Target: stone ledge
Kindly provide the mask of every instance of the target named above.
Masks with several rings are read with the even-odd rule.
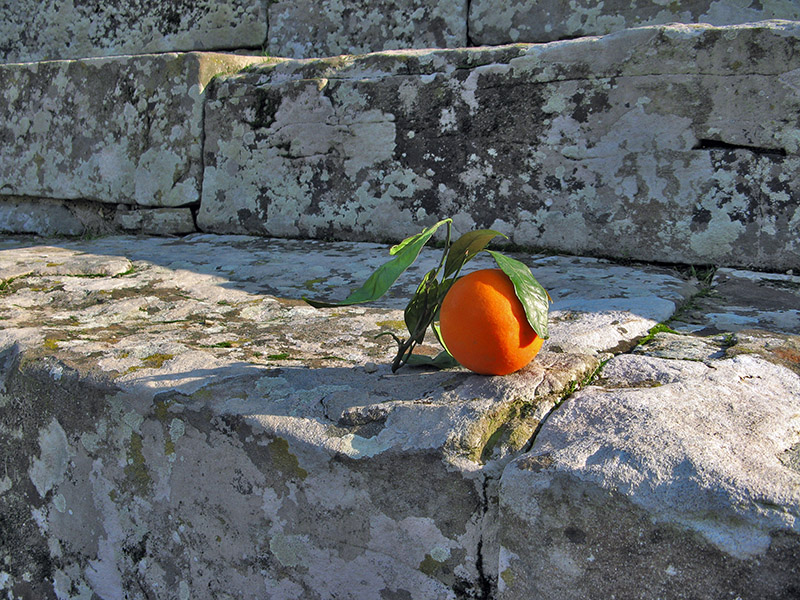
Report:
[[[606,359],[626,348],[696,295],[700,284],[668,269],[574,257],[522,255],[554,297],[551,339],[532,365],[511,377],[479,377],[459,369],[437,372],[409,369],[389,374],[390,345],[374,333],[400,325],[402,295],[439,256],[427,251],[394,293],[375,306],[317,311],[296,300],[302,293],[339,298],[387,258],[386,248],[376,245],[196,235],[181,239],[113,237],[82,241],[27,239],[0,241],[0,386],[0,443],[8,460],[0,482],[0,514],[6,523],[0,589],[18,595],[165,598],[177,590],[194,598],[305,598],[399,596],[414,598],[526,598],[530,583],[518,566],[534,559],[517,541],[538,539],[545,524],[529,510],[530,496],[514,497],[511,471],[540,455],[540,446],[572,421],[569,415],[597,390],[634,388],[652,404],[671,389],[676,414],[681,411],[675,385],[692,385],[714,403],[700,373],[735,373],[724,383],[744,399],[725,406],[762,410],[746,401],[759,370],[771,376],[758,382],[763,394],[782,394],[782,406],[798,408],[798,376],[781,364],[797,367],[797,336],[787,332],[749,338],[748,355],[736,359],[737,341],[728,335],[708,338],[665,333],[608,363],[598,381],[555,408]],[[791,528],[776,523],[775,543],[790,557],[799,548]],[[623,525],[638,513],[619,502],[620,539],[628,543],[636,530]],[[631,445],[652,435],[646,420],[640,429],[615,428]],[[573,571],[552,570],[546,578],[550,587],[570,584]],[[798,513],[795,498],[764,495],[788,514]],[[623,543],[602,558],[609,567],[629,556]],[[797,431],[776,438],[761,433],[755,438],[783,447]],[[674,585],[691,580],[697,573],[682,563]],[[692,435],[676,425],[671,440]],[[686,487],[679,470],[673,484],[677,491]],[[576,524],[573,537],[593,531]],[[687,543],[675,533],[676,553]],[[686,525],[667,520],[669,532]],[[649,356],[671,351],[673,360]],[[628,488],[611,483],[624,499]],[[703,498],[686,491],[687,503]]]
[[[743,599],[790,597],[800,578],[797,566],[800,558],[800,472],[795,461],[800,447],[797,410],[800,403],[800,376],[753,355],[701,362],[659,358],[640,354],[614,357],[603,370],[603,379],[570,397],[548,420],[530,451],[506,467],[500,486],[500,599],[557,598],[571,599],[622,597],[670,598],[703,597],[712,589]]]

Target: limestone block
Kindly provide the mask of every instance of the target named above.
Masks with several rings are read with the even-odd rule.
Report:
[[[491,45],[526,42],[544,42],[586,36],[604,35],[627,28],[672,23],[704,23],[718,26],[749,23],[772,19],[800,20],[800,7],[796,3],[779,0],[694,0],[670,3],[657,0],[642,0],[606,2],[601,3],[585,0],[562,2],[555,0],[475,0],[470,3],[469,16],[469,30],[472,43]]]
[[[203,235],[175,239],[113,236],[90,240],[0,240],[0,453],[7,459],[0,474],[0,518],[4,523],[0,562],[0,593],[36,597],[78,595],[141,600],[179,596],[202,599],[271,597],[305,599],[395,597],[425,600],[492,596],[497,575],[495,478],[510,459],[524,450],[537,427],[564,393],[597,369],[601,347],[585,352],[545,347],[532,365],[511,377],[481,377],[459,368],[440,372],[410,369],[390,374],[393,341],[376,333],[403,328],[402,301],[394,296],[381,306],[314,310],[297,299],[303,294],[337,293],[387,259],[385,246]],[[593,258],[518,256],[537,263],[536,270],[574,315],[553,321],[552,331],[566,340],[587,314],[618,311],[624,301],[631,321],[668,317],[689,292],[683,279],[664,269],[611,265]],[[417,277],[439,258],[432,248],[421,256]],[[615,329],[614,346],[636,335],[637,321],[628,333]],[[415,282],[399,282],[407,292]]]
[[[200,196],[203,92],[210,79],[218,73],[235,71],[259,58],[217,54],[189,53],[0,65],[0,194],[61,199],[79,199],[150,206],[174,207],[198,202]]]
[[[701,362],[622,354],[605,365],[600,383],[575,394],[549,416],[528,454],[514,460],[504,471],[499,491],[500,539],[498,597],[504,600],[551,598],[664,598],[705,597],[710,589],[743,600],[790,597],[800,582],[797,566],[800,556],[800,472],[798,468],[800,375],[752,355]]]
[[[394,2],[361,0],[344,0],[320,3],[313,0],[277,0],[269,4],[269,25],[268,48],[271,55],[298,58],[354,54],[393,49],[462,47],[467,45],[467,1],[463,0],[440,2],[429,0],[403,0]]]
[[[287,61],[214,82],[207,105],[204,186],[198,223],[205,231],[379,241],[402,238],[444,216],[454,216],[457,231],[487,226],[501,231],[517,244],[566,252],[659,261],[787,269],[800,265],[797,228],[800,223],[800,128],[792,116],[800,112],[800,25],[788,21],[748,26],[723,27],[670,25],[629,30],[603,37],[548,44],[444,51],[413,51],[311,61]]]
[[[93,0],[78,2],[59,0],[16,0],[0,5],[0,54],[2,62],[29,62],[54,59],[70,59],[103,56],[201,50],[218,50],[262,47],[266,38],[267,23],[264,5],[260,0],[184,1],[167,3],[150,0],[137,0],[121,3]]]
[[[192,213],[189,208],[154,208],[152,209],[138,209],[132,210],[118,209],[114,216],[114,223],[122,230],[150,235],[181,235],[194,232],[196,230]]]

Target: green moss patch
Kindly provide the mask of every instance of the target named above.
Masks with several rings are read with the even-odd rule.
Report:
[[[308,475],[307,471],[299,466],[299,462],[296,456],[289,451],[289,446],[288,441],[282,438],[276,438],[267,446],[274,466],[288,477],[305,480]]]

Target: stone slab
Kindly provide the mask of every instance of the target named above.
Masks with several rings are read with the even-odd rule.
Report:
[[[184,51],[225,50],[263,47],[266,38],[267,22],[265,5],[257,0],[207,0],[166,3],[148,0],[119,3],[92,0],[80,2],[16,0],[0,5],[0,54],[2,62],[31,62],[44,60],[85,58],[90,57]]]
[[[177,590],[194,598],[309,598],[391,596],[421,599],[481,596],[497,586],[495,499],[491,479],[528,444],[538,425],[561,398],[595,370],[606,347],[584,343],[584,352],[546,347],[532,365],[512,377],[481,377],[459,369],[438,372],[410,369],[390,374],[391,342],[374,334],[401,326],[403,302],[394,295],[378,306],[314,310],[297,299],[306,292],[336,296],[388,258],[385,246],[227,236],[196,235],[175,239],[124,236],[79,240],[0,239],[0,449],[11,459],[0,480],[0,515],[15,526],[5,529],[0,588],[15,595],[94,594],[101,597],[161,598]],[[553,335],[567,340],[591,312],[616,311],[650,324],[669,315],[693,288],[667,269],[614,265],[594,259],[516,255],[528,261],[573,316],[552,321]],[[434,249],[421,256],[416,275],[439,258]],[[601,342],[614,347],[635,336],[633,329]],[[415,284],[409,277],[398,285],[407,291]]]
[[[642,260],[751,267],[784,270],[800,265],[797,235],[800,129],[791,117],[799,111],[800,28],[787,21],[732,27],[670,25],[629,30],[603,37],[548,44],[442,51],[412,51],[312,61],[289,61],[215,81],[207,102],[204,185],[198,224],[208,232],[376,241],[401,239],[444,216],[454,216],[458,232],[484,226],[497,229],[521,246]]]
[[[72,199],[162,207],[183,206],[199,202],[202,174],[203,92],[210,79],[219,73],[235,71],[261,58],[212,53],[164,54],[0,65],[0,195],[58,199]]]
[[[545,422],[528,454],[514,460],[504,471],[499,491],[500,511],[498,599],[649,597],[653,598],[705,597],[710,589],[741,600],[791,597],[800,582],[800,472],[798,468],[800,375],[757,356],[745,355],[702,362],[623,354],[604,365],[600,381],[568,398]]]
[[[475,0],[470,3],[469,18],[470,38],[475,45],[493,45],[528,42],[545,42],[587,36],[603,35],[628,28],[673,23],[703,23],[719,26],[750,23],[772,19],[800,20],[800,8],[796,3],[779,0],[694,0],[670,3],[657,0],[616,1],[599,3],[587,0],[578,0],[567,3],[554,0]]]
[[[57,246],[77,253],[121,257],[146,264],[153,264],[173,274],[164,277],[181,285],[198,285],[182,279],[196,272],[201,282],[227,282],[224,287],[251,293],[298,299],[304,296],[330,301],[340,301],[361,284],[382,264],[391,259],[387,246],[376,244],[267,239],[248,236],[225,236],[198,234],[179,239],[112,237],[99,238],[88,243],[59,241]],[[509,253],[530,266],[535,276],[554,298],[549,317],[554,324],[548,344],[554,352],[600,355],[631,344],[658,323],[668,320],[699,288],[676,271],[652,266],[631,267],[593,258],[533,255]],[[0,245],[5,250],[0,265],[0,278],[5,279],[31,273],[35,275],[49,262],[57,264],[64,262],[61,249],[56,259],[48,260],[48,253],[55,250],[25,249],[25,242],[10,239]],[[383,309],[402,310],[424,274],[438,264],[441,251],[425,247],[417,260],[383,298],[369,305]],[[469,263],[469,269],[495,268],[494,261],[484,253]],[[204,292],[218,297],[221,291]]]
[[[312,0],[278,0],[269,4],[269,23],[268,48],[271,55],[295,58],[306,58],[347,54],[357,54],[394,49],[423,48],[451,48],[467,46],[467,1],[433,2],[429,0],[374,1],[360,0],[345,0],[337,2],[319,3]]]

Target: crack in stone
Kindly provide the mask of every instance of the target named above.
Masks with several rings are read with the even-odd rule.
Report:
[[[475,565],[477,574],[477,579],[475,587],[477,595],[475,596],[476,600],[491,600],[494,596],[493,592],[496,587],[496,583],[485,573],[484,552],[484,548],[485,526],[489,513],[490,500],[489,495],[489,485],[492,478],[484,472],[484,476],[481,491],[481,515],[480,519],[481,533],[477,542],[476,551],[476,561]]]
[[[731,143],[719,140],[709,139],[698,139],[697,143],[694,145],[693,150],[714,150],[718,149],[725,150],[746,150],[758,155],[765,155],[786,157],[788,153],[784,148],[773,148],[742,144]]]

